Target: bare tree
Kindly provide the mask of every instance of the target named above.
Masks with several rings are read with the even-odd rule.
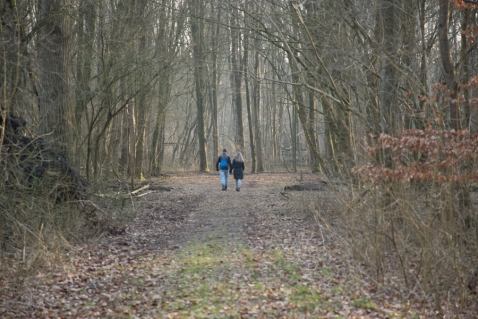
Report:
[[[39,81],[40,86],[39,93],[39,106],[40,112],[39,129],[39,133],[47,139],[57,143],[59,151],[67,155],[70,150],[71,133],[70,94],[70,80],[69,49],[70,42],[69,33],[70,28],[69,24],[68,1],[50,0],[41,0],[40,5],[40,11],[42,19],[44,19],[41,36],[38,42],[40,74]]]
[[[258,49],[261,43],[256,38],[255,43],[256,50],[254,54],[254,79],[255,77],[253,88],[253,113],[254,131],[254,136],[256,159],[256,172],[264,172],[263,153],[262,143],[261,124],[261,105],[262,101],[261,90],[261,55]]]
[[[449,31],[449,15],[451,3],[449,0],[439,0],[439,7],[438,28],[439,49],[446,80],[446,85],[450,95],[449,98],[449,109],[450,125],[452,129],[458,130],[460,127],[460,114],[459,107],[456,101],[457,93],[457,83],[455,77],[455,69],[451,53],[448,33]]]
[[[219,42],[218,38],[220,34],[220,20],[222,11],[221,10],[221,6],[217,6],[216,24],[212,34],[211,42],[212,54],[211,58],[212,70],[211,78],[212,88],[211,92],[212,96],[211,111],[211,117],[213,134],[213,149],[212,147],[213,158],[216,157],[213,155],[219,154],[219,143],[218,120],[218,101],[219,79],[220,78],[218,61],[219,57]]]
[[[238,12],[236,11],[231,14],[231,24],[230,28],[231,40],[231,58],[233,94],[233,100],[235,111],[235,117],[236,121],[235,126],[236,130],[235,137],[235,142],[237,151],[244,152],[245,146],[244,141],[243,122],[242,91],[242,77],[243,67],[241,64],[243,60],[242,57],[242,46],[241,35],[239,31],[238,20],[237,16]]]
[[[204,116],[205,110],[205,100],[204,96],[205,86],[205,82],[204,47],[204,22],[202,18],[205,13],[204,2],[191,0],[189,2],[190,17],[189,15],[191,34],[191,44],[193,48],[194,71],[195,85],[197,116],[197,132],[199,151],[198,150],[199,160],[199,169],[202,171],[208,171],[207,154],[207,145],[206,141]]]

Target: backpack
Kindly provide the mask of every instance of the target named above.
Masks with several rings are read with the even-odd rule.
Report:
[[[225,170],[229,169],[228,168],[228,164],[226,159],[227,157],[228,156],[223,156],[220,163],[220,169]]]

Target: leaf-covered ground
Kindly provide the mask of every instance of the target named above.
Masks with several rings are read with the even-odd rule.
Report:
[[[12,283],[3,283],[0,306],[0,318],[427,318],[432,315],[423,304],[414,304],[407,300],[396,290],[378,286],[360,271],[342,252],[341,246],[317,231],[317,226],[310,216],[293,209],[288,194],[281,194],[285,186],[298,183],[293,174],[254,174],[245,176],[244,184],[240,192],[235,191],[231,179],[228,191],[221,191],[218,174],[204,173],[172,177],[162,181],[163,185],[172,187],[171,191],[155,190],[135,200],[136,217],[125,231],[103,236],[96,242],[69,252],[71,261],[59,270],[45,272],[24,282],[20,288],[14,289]],[[318,176],[310,175],[312,183]]]

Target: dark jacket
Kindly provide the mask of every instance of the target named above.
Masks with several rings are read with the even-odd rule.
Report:
[[[231,168],[231,161],[230,156],[224,153],[223,154],[219,156],[216,162],[216,171],[219,171],[219,166],[221,161],[224,156],[226,157],[226,160],[228,164],[228,168],[222,170],[230,170]]]
[[[231,166],[230,172],[231,174],[234,169],[234,179],[241,179],[241,181],[244,177],[244,171],[245,167],[244,166],[244,162],[239,162],[234,159]]]

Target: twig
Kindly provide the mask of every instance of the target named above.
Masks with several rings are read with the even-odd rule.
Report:
[[[137,189],[136,190],[131,192],[130,195],[134,195],[140,192],[149,188],[151,186],[149,185],[150,184],[146,185]]]
[[[137,197],[141,197],[148,194],[152,193],[154,191],[150,191],[146,192],[137,196]]]

